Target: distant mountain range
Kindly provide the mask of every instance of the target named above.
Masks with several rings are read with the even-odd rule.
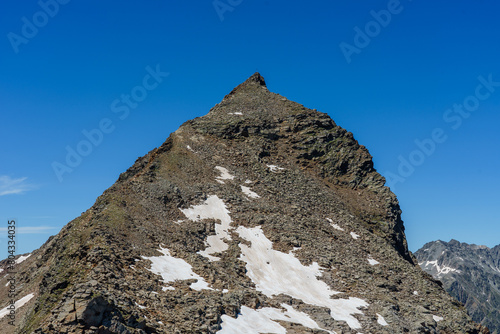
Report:
[[[449,242],[437,241],[428,243],[414,254],[417,258],[422,269],[443,283],[444,288],[454,297],[465,305],[473,320],[489,328],[492,334],[500,334],[500,244],[493,248],[458,242],[454,239]]]

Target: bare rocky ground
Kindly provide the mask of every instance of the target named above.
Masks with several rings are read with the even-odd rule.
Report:
[[[8,326],[6,316],[0,322],[2,333],[212,333],[253,333],[248,325],[237,331],[230,321],[243,321],[247,311],[255,316],[252,327],[268,322],[282,333],[487,333],[486,329],[473,322],[462,305],[446,293],[439,282],[421,270],[407,247],[398,201],[374,168],[370,154],[345,130],[336,125],[328,115],[305,107],[268,91],[263,78],[257,73],[230,93],[205,116],[186,122],[159,147],[140,158],[79,217],[72,221],[19,265],[17,274],[19,298],[33,293],[34,297],[17,310],[16,327]],[[191,266],[193,275],[174,280],[155,273],[153,261],[162,257],[178,264],[165,271],[171,274],[187,264]],[[0,307],[8,306],[6,271],[0,273]],[[219,201],[223,208],[207,214],[200,212],[212,202]],[[218,252],[210,253],[218,237]],[[339,308],[325,307],[325,303],[339,304]],[[264,321],[264,312],[275,314]],[[252,251],[261,255],[252,258]],[[261,266],[251,266],[261,260]],[[223,228],[224,219],[229,225]]]

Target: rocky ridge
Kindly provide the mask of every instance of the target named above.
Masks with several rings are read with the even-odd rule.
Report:
[[[461,243],[455,240],[449,242],[437,241],[428,243],[415,253],[420,265],[424,270],[443,283],[444,288],[467,308],[474,321],[488,327],[493,334],[500,333],[500,244],[493,248],[471,244]]]
[[[16,329],[6,325],[7,317],[0,319],[1,325],[8,332],[29,333],[437,333],[488,333],[486,329],[472,322],[462,305],[446,293],[438,282],[419,268],[414,257],[408,250],[398,201],[375,169],[369,152],[326,114],[302,106],[268,90],[263,78],[256,73],[232,91],[206,115],[186,122],[159,147],[140,158],[79,217],[67,224],[60,232],[18,265],[16,277],[20,297],[33,296],[18,308]],[[6,282],[9,275],[2,271],[0,275],[0,308],[8,304]]]

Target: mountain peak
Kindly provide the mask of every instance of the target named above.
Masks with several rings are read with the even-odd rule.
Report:
[[[257,92],[262,92],[269,93],[265,81],[263,77],[259,72],[256,72],[246,80],[233,89],[229,94],[225,96],[224,100],[228,99],[239,93],[246,93],[246,95],[258,95]]]
[[[375,169],[369,151],[357,142],[351,133],[337,125],[327,114],[312,110],[267,90],[263,77],[256,73],[236,88],[206,115],[186,122],[158,148],[139,159],[79,217],[66,225],[59,234],[29,256],[17,259],[16,292],[21,298],[16,304],[16,319],[20,319],[18,333],[143,333],[295,333],[412,332],[480,333],[464,311],[456,306],[442,288],[415,265],[407,247],[398,201]],[[0,326],[6,334],[16,331],[6,324],[9,287],[5,284],[10,278],[6,270],[0,273],[0,314]],[[0,262],[4,269],[8,259]]]
[[[256,72],[246,80],[243,84],[255,84],[255,83],[261,86],[265,86],[266,87],[265,79],[263,77],[259,72]]]
[[[418,260],[422,269],[443,283],[443,287],[453,296],[467,308],[474,321],[488,327],[492,334],[500,333],[500,293],[497,287],[497,283],[500,278],[500,252],[485,246],[463,243],[453,239],[449,242],[429,242],[414,254]]]

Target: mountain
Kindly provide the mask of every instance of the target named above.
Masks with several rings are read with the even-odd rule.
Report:
[[[421,268],[443,283],[444,288],[459,301],[464,304],[473,320],[488,327],[493,334],[500,334],[500,244],[493,248],[458,242],[454,239],[449,242],[436,241],[428,243],[415,253]]]
[[[385,179],[374,169],[371,155],[347,131],[336,125],[328,115],[302,106],[268,90],[263,78],[257,73],[234,89],[206,115],[186,122],[161,145],[136,161],[118,180],[97,199],[94,205],[17,265],[15,273],[19,303],[16,315],[18,333],[291,333],[489,333],[486,329],[473,322],[462,305],[446,293],[439,283],[420,269],[407,247],[400,207],[395,195],[384,185]],[[6,280],[13,275],[3,271],[0,282],[0,307],[8,307]],[[13,331],[4,315],[0,324],[7,334]]]

